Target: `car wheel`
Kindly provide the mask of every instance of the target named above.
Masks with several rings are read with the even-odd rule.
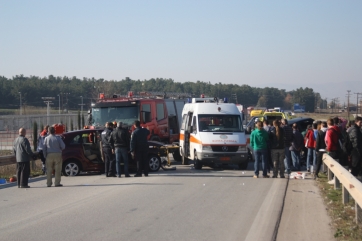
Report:
[[[240,170],[247,170],[248,166],[248,161],[244,161],[246,162],[243,162],[238,165]]]
[[[194,157],[194,168],[198,170],[201,170],[203,165],[201,161],[199,159],[198,161],[197,155],[195,150]]]
[[[63,164],[63,168],[62,172],[64,176],[75,176],[79,175],[81,169],[79,163],[76,161],[69,161]]]
[[[150,157],[149,155],[149,171],[152,172],[156,172],[160,169],[161,165],[161,161],[160,157],[155,155],[151,155]]]
[[[150,141],[154,141],[161,142],[161,140],[159,136],[155,135],[154,135],[150,137]]]

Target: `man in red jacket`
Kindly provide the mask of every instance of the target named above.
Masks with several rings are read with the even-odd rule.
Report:
[[[338,160],[339,156],[339,141],[340,131],[339,127],[334,125],[334,120],[330,118],[330,119],[327,120],[328,129],[326,133],[325,139],[326,145],[326,150],[329,155],[334,159],[337,161],[340,161]]]

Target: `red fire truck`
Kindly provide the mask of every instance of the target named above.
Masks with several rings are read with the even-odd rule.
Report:
[[[142,127],[148,127],[151,133],[148,140],[160,141],[168,144],[177,143],[179,142],[179,136],[180,126],[182,122],[182,118],[181,114],[184,105],[187,101],[188,94],[156,92],[141,92],[137,95],[133,95],[133,92],[129,92],[127,96],[114,95],[110,98],[106,98],[105,94],[100,94],[100,97],[96,103],[92,104],[92,108],[88,117],[88,124],[95,128],[104,126],[106,122],[121,122],[131,130],[133,130],[132,126],[135,120],[140,120]],[[174,156],[175,159],[179,159],[179,156]]]

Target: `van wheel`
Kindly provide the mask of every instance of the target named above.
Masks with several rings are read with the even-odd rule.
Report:
[[[194,157],[194,168],[198,170],[201,170],[203,165],[201,161],[199,159],[198,161],[197,155],[195,150]]]
[[[152,172],[156,172],[160,169],[161,165],[161,160],[159,156],[154,155],[150,155],[148,158],[149,162],[149,171]]]
[[[79,162],[74,160],[70,160],[72,161],[67,161],[67,162],[63,164],[62,172],[64,176],[75,176],[79,175],[81,168]]]
[[[182,164],[185,165],[189,165],[189,160],[187,157],[186,158],[184,154],[182,157]]]
[[[248,165],[248,161],[244,161],[246,162],[243,162],[238,165],[240,170],[247,170]]]

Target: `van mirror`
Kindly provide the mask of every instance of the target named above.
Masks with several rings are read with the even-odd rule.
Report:
[[[250,126],[246,128],[245,132],[246,134],[250,134],[251,132],[251,127]]]

